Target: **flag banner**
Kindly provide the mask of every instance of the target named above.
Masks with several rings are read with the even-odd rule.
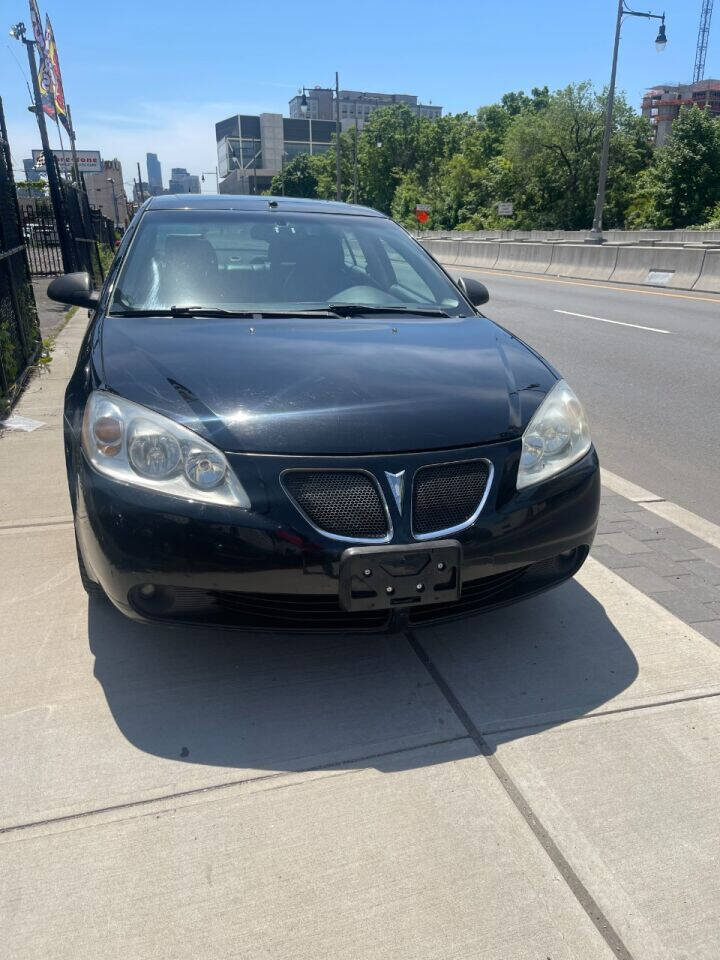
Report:
[[[52,119],[56,118],[53,91],[52,73],[46,50],[45,37],[36,0],[29,0],[30,13],[34,37],[37,49],[39,61],[38,75],[37,77],[43,112]]]
[[[46,13],[45,45],[47,59],[50,65],[52,78],[52,87],[55,111],[57,119],[62,122],[69,134],[71,133],[69,120],[67,112],[56,44],[53,29],[48,15]]]

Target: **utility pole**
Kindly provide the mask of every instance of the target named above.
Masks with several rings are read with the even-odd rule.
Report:
[[[64,273],[73,272],[75,266],[72,244],[64,214],[62,195],[55,165],[55,158],[50,147],[39,87],[34,52],[34,41],[25,39],[25,25],[19,22],[11,32],[13,36],[22,41],[26,47],[33,88],[34,108],[30,108],[37,118],[48,181],[49,194],[55,217]]]
[[[335,85],[336,99],[336,200],[342,201],[341,180],[340,136],[340,112],[339,89],[339,78],[337,70],[336,73],[336,81]]]
[[[144,196],[144,192],[142,183],[141,170],[139,161],[137,162],[138,180],[138,188],[141,202],[144,202],[145,197]]]

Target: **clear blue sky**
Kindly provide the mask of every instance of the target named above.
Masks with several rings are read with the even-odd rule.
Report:
[[[499,98],[504,92],[548,84],[551,90],[585,78],[602,87],[608,81],[616,7],[615,0],[513,0],[463,0],[368,0],[358,3],[284,1],[204,4],[182,0],[125,0],[121,3],[94,4],[77,0],[39,0],[42,15],[49,13],[54,25],[67,100],[72,108],[80,148],[100,149],[104,158],[120,157],[127,182],[136,175],[135,162],[140,159],[145,177],[145,151],[158,152],[166,181],[172,166],[185,166],[195,174],[215,168],[214,122],[234,112],[287,111],[287,102],[299,85],[331,84],[338,69],[342,86],[353,89],[413,93],[450,111],[472,111]],[[667,13],[668,45],[664,55],[654,52],[655,22],[629,18],[624,25],[618,83],[638,109],[643,88],[659,81],[685,81],[691,79],[701,0],[637,0],[636,9]],[[0,58],[0,89],[6,110],[14,162],[19,163],[39,141],[15,54],[27,77],[25,50],[5,32],[13,21],[30,22],[26,0],[3,2],[3,43]],[[720,2],[710,40],[706,75],[720,78]],[[214,189],[214,178],[208,176],[204,189]]]

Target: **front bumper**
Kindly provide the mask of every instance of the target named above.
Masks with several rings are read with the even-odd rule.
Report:
[[[458,601],[405,609],[345,612],[338,601],[340,567],[344,551],[353,545],[324,536],[304,521],[282,490],[277,477],[294,459],[230,454],[229,460],[250,493],[252,512],[190,502],[113,481],[95,472],[79,453],[75,461],[76,531],[86,567],[118,609],[134,619],[203,622],[248,629],[353,630],[391,630],[470,614],[525,598],[570,578],[585,561],[596,530],[600,491],[599,465],[594,449],[560,476],[519,492],[514,489],[519,445],[511,442],[462,451],[462,458],[488,457],[495,466],[494,484],[477,522],[454,537],[462,546],[462,592]],[[362,458],[362,466],[380,476],[386,471],[413,470],[428,463],[459,459],[458,451]],[[400,515],[395,520],[392,545],[415,543],[407,522]],[[331,458],[334,466],[358,466],[358,458]],[[296,458],[303,466],[312,465],[313,458]],[[327,468],[329,457],[317,461]]]

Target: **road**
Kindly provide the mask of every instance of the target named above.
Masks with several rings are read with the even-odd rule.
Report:
[[[535,347],[559,369],[586,405],[602,464],[616,473],[716,523],[720,523],[720,296],[653,290],[587,281],[572,281],[459,267],[450,269],[456,277],[465,274],[484,281],[492,297],[484,312]]]

